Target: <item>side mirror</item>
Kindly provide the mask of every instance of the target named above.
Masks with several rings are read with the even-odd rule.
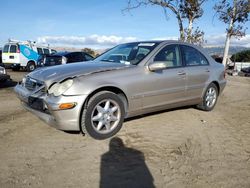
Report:
[[[167,68],[166,64],[162,62],[152,62],[152,63],[148,65],[148,69],[153,72],[155,71],[162,70]]]

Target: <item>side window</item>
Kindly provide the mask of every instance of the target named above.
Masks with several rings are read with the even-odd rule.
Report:
[[[155,56],[154,61],[160,61],[165,63],[167,67],[178,67],[182,66],[182,64],[180,60],[180,56],[179,49],[177,45],[169,45],[165,47]]]
[[[42,48],[37,48],[37,51],[40,56],[41,54],[42,56],[43,52]]]
[[[49,49],[44,48],[43,50],[45,55],[49,55],[50,54]]]
[[[187,46],[182,45],[181,47],[182,49],[183,54],[183,58],[187,66],[194,66],[207,65],[209,64],[207,60],[199,51],[194,48]]]
[[[3,53],[8,53],[9,51],[9,45],[5,45],[3,49]]]
[[[17,46],[15,45],[11,45],[10,47],[10,51],[8,52],[12,53],[16,53],[17,51]]]
[[[87,61],[94,60],[92,59],[94,58],[89,55],[86,54],[84,55],[86,60]]]

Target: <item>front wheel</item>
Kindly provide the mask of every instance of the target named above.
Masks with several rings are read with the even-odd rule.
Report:
[[[211,83],[207,88],[204,94],[201,104],[197,105],[198,108],[205,111],[210,111],[215,107],[218,97],[218,90],[217,86],[213,83]]]
[[[90,99],[88,103],[84,109],[82,113],[81,126],[82,132],[87,133],[92,137],[99,140],[108,138],[116,134],[121,128],[123,123],[125,111],[124,109],[124,105],[122,101],[119,96],[118,96],[114,93],[107,91],[103,91],[96,94],[92,97]]]

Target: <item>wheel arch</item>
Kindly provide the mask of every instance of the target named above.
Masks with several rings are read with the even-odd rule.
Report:
[[[220,93],[220,86],[218,82],[217,81],[213,81],[210,83],[214,83],[216,85],[218,92],[219,95]]]
[[[86,98],[86,99],[83,104],[81,108],[81,111],[79,119],[79,123],[80,131],[84,133],[84,131],[82,129],[81,125],[81,121],[84,109],[88,108],[87,107],[87,105],[91,97],[98,93],[102,91],[109,91],[114,93],[118,95],[121,99],[124,105],[125,111],[125,116],[126,116],[129,104],[128,103],[128,99],[124,91],[119,88],[115,86],[104,86],[102,87],[101,87],[92,91]]]
[[[112,92],[116,94],[120,97],[124,104],[125,109],[125,113],[127,111],[128,107],[128,99],[124,91],[119,88],[115,86],[104,86],[102,87],[101,87],[97,89],[96,89],[89,94],[86,99],[83,106],[85,108],[88,103],[89,99],[97,93],[103,91],[108,91]]]

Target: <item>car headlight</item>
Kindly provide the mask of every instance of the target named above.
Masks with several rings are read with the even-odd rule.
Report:
[[[55,83],[48,89],[48,93],[51,94],[53,94],[55,96],[59,96],[63,94],[65,92],[71,87],[73,83],[73,79],[68,79],[60,83]]]
[[[5,68],[0,68],[0,74],[6,74],[6,72]]]

